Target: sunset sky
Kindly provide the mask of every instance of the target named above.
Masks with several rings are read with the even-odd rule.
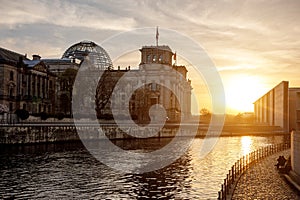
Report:
[[[83,40],[91,40],[99,44],[110,36],[137,28],[153,27],[154,32],[156,26],[163,28],[175,30],[188,36],[202,46],[215,64],[223,82],[225,91],[227,112],[234,113],[248,111],[253,111],[253,102],[284,79],[289,82],[291,87],[300,87],[299,71],[300,67],[300,0],[274,0],[270,1],[256,0],[235,1],[231,0],[167,1],[144,1],[140,0],[104,1],[83,1],[79,0],[71,1],[8,1],[0,0],[2,7],[0,15],[0,46],[26,55],[38,54],[45,58],[59,58],[67,48],[73,44]],[[128,56],[126,63],[138,64],[140,57]],[[155,31],[153,37],[153,46],[155,43]],[[173,49],[175,51],[180,55],[180,51]]]

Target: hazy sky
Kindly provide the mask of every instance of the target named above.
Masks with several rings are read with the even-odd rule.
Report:
[[[114,34],[137,28],[158,26],[162,28],[172,29],[187,35],[201,45],[207,52],[215,64],[221,76],[225,89],[228,112],[249,111],[253,109],[252,103],[262,95],[283,80],[290,81],[290,86],[300,86],[299,72],[300,64],[300,0],[254,0],[236,1],[230,0],[152,1],[133,0],[111,1],[84,1],[80,0],[70,1],[20,1],[0,0],[1,7],[0,20],[0,46],[24,54],[38,54],[45,58],[59,58],[69,46],[83,40],[92,40],[99,44],[104,40]],[[137,60],[133,64],[138,63],[140,56]]]

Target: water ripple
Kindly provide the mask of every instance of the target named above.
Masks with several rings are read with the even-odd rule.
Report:
[[[67,144],[53,144],[44,146],[38,145],[18,147],[6,147],[0,149],[0,172],[1,176],[0,189],[0,198],[29,199],[143,199],[150,198],[163,199],[216,199],[218,190],[230,167],[246,150],[251,151],[262,146],[268,145],[281,142],[282,137],[252,137],[248,138],[247,146],[243,146],[243,141],[241,137],[228,137],[220,138],[214,150],[203,159],[199,158],[199,151],[202,143],[202,139],[195,139],[189,151],[174,163],[162,169],[156,171],[143,174],[131,174],[121,173],[107,167],[99,162],[88,153],[81,143]],[[146,148],[148,150],[155,144],[152,140]],[[132,144],[120,144],[132,148]],[[122,141],[126,143],[131,141]],[[163,142],[162,138],[159,142]]]

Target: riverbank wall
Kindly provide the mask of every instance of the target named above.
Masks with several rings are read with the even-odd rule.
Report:
[[[259,135],[275,135],[286,134],[277,127],[246,125],[225,125],[220,135],[219,131],[208,131],[210,128],[215,129],[205,124],[198,125],[194,124],[181,124],[181,129],[179,129],[179,124],[167,124],[161,129],[154,126],[150,127],[133,128],[125,124],[121,127],[114,124],[102,124],[100,129],[100,125],[87,124],[77,125],[75,128],[74,124],[17,124],[13,125],[0,125],[0,144],[18,144],[41,143],[73,141],[84,139],[102,139],[106,137],[110,139],[128,139],[132,138],[131,133],[141,132],[141,134],[149,134],[156,138],[165,138],[174,137],[175,135],[184,137],[187,136],[195,136],[195,130],[197,130],[196,137],[203,137],[208,136],[212,137],[227,136]],[[78,135],[78,130],[85,135]],[[102,130],[106,135],[101,134]],[[121,130],[125,129],[127,133]],[[198,128],[194,129],[196,125]]]

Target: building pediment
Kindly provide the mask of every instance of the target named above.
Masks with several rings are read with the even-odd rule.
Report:
[[[46,66],[39,64],[33,67],[33,69],[37,71],[43,72],[47,72],[47,70]]]
[[[35,70],[41,72],[45,72],[46,74],[47,70],[47,67],[43,61],[39,60],[25,60],[23,61],[27,68]]]

